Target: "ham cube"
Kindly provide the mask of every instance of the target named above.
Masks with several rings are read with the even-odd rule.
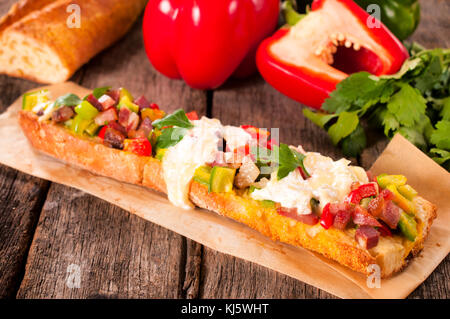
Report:
[[[96,116],[94,120],[97,125],[102,126],[114,121],[116,121],[118,118],[115,108],[110,108],[105,111],[101,112]]]
[[[98,100],[101,105],[103,110],[106,110],[115,106],[116,102],[115,100],[108,95],[104,94]]]
[[[374,247],[378,244],[380,233],[373,227],[364,225],[359,227],[356,231],[355,238],[358,243],[358,245],[365,249],[370,249]]]

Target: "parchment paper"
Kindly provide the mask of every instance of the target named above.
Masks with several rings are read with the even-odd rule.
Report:
[[[374,173],[393,173],[406,175],[410,184],[424,197],[438,206],[438,217],[435,221],[420,257],[414,259],[404,271],[390,279],[382,280],[380,288],[367,288],[365,275],[359,274],[321,256],[304,249],[272,241],[244,225],[206,210],[198,209],[187,211],[172,206],[164,195],[142,187],[128,184],[92,174],[84,170],[76,168],[34,151],[23,134],[18,124],[17,113],[21,106],[21,97],[0,116],[0,163],[34,176],[76,188],[103,199],[145,219],[169,229],[211,248],[264,266],[297,279],[343,298],[404,298],[425,280],[450,251],[449,227],[450,223],[450,174],[398,134],[371,168]],[[53,99],[69,92],[83,96],[89,91],[70,82],[44,87],[50,90]]]

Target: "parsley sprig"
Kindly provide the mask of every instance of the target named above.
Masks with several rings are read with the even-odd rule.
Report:
[[[156,144],[157,148],[167,148],[171,146],[175,145],[183,139],[188,130],[195,126],[190,122],[185,113],[183,109],[179,109],[172,113],[168,115],[161,119],[157,120],[152,123],[153,127],[162,131],[162,134],[158,138]]]
[[[361,124],[361,119],[366,119],[374,126],[382,128],[386,136],[390,138],[398,132],[418,147],[429,154],[436,162],[450,170],[450,49],[441,49],[425,50],[414,43],[411,47],[411,58],[406,61],[398,73],[391,75],[378,77],[365,72],[359,72],[351,75],[339,84],[322,106],[322,112],[314,112],[308,109],[303,110],[305,116],[318,126],[324,128],[328,133],[333,143],[341,147],[346,156],[358,156],[366,146],[366,134]]]

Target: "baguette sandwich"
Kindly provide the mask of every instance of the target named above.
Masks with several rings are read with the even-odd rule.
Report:
[[[196,206],[207,209],[241,222],[275,240],[310,249],[361,273],[370,273],[374,264],[380,267],[382,278],[388,277],[404,268],[410,258],[417,255],[422,248],[436,214],[436,207],[416,193],[403,175],[373,175],[343,159],[334,162],[331,158],[272,140],[268,131],[251,126],[224,126],[217,119],[199,118],[195,112],[187,113],[180,109],[168,115],[142,97],[136,99],[125,89],[114,90],[106,87],[96,89],[82,100],[74,94],[68,94],[51,101],[46,90],[24,94],[19,120],[24,133],[34,148],[44,153],[97,174],[110,177],[121,181],[144,186],[165,193],[174,205],[186,209]]]
[[[148,0],[132,0],[126,1],[116,0],[22,0],[13,6],[10,10],[0,21],[0,72],[12,76],[21,77],[41,83],[54,83],[63,82],[70,78],[77,69],[98,53],[119,39],[128,31],[143,9]],[[73,9],[75,5],[79,8],[79,12]]]

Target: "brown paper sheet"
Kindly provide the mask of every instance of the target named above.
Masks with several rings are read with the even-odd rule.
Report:
[[[22,104],[19,98],[0,118],[0,163],[37,177],[73,187],[103,199],[143,218],[194,240],[213,249],[256,263],[290,276],[343,298],[404,298],[425,280],[450,251],[450,200],[450,174],[399,135],[395,137],[372,167],[373,172],[398,173],[406,175],[411,185],[419,191],[421,195],[438,206],[438,217],[431,228],[431,232],[421,256],[415,259],[404,271],[390,279],[381,280],[381,288],[367,288],[365,277],[319,255],[300,248],[272,241],[244,225],[206,210],[198,209],[187,211],[172,206],[165,196],[142,187],[123,183],[107,178],[95,175],[36,152],[31,147],[18,125],[17,114]],[[83,96],[89,91],[73,83],[68,82],[46,87],[50,90],[52,98],[70,92]]]

